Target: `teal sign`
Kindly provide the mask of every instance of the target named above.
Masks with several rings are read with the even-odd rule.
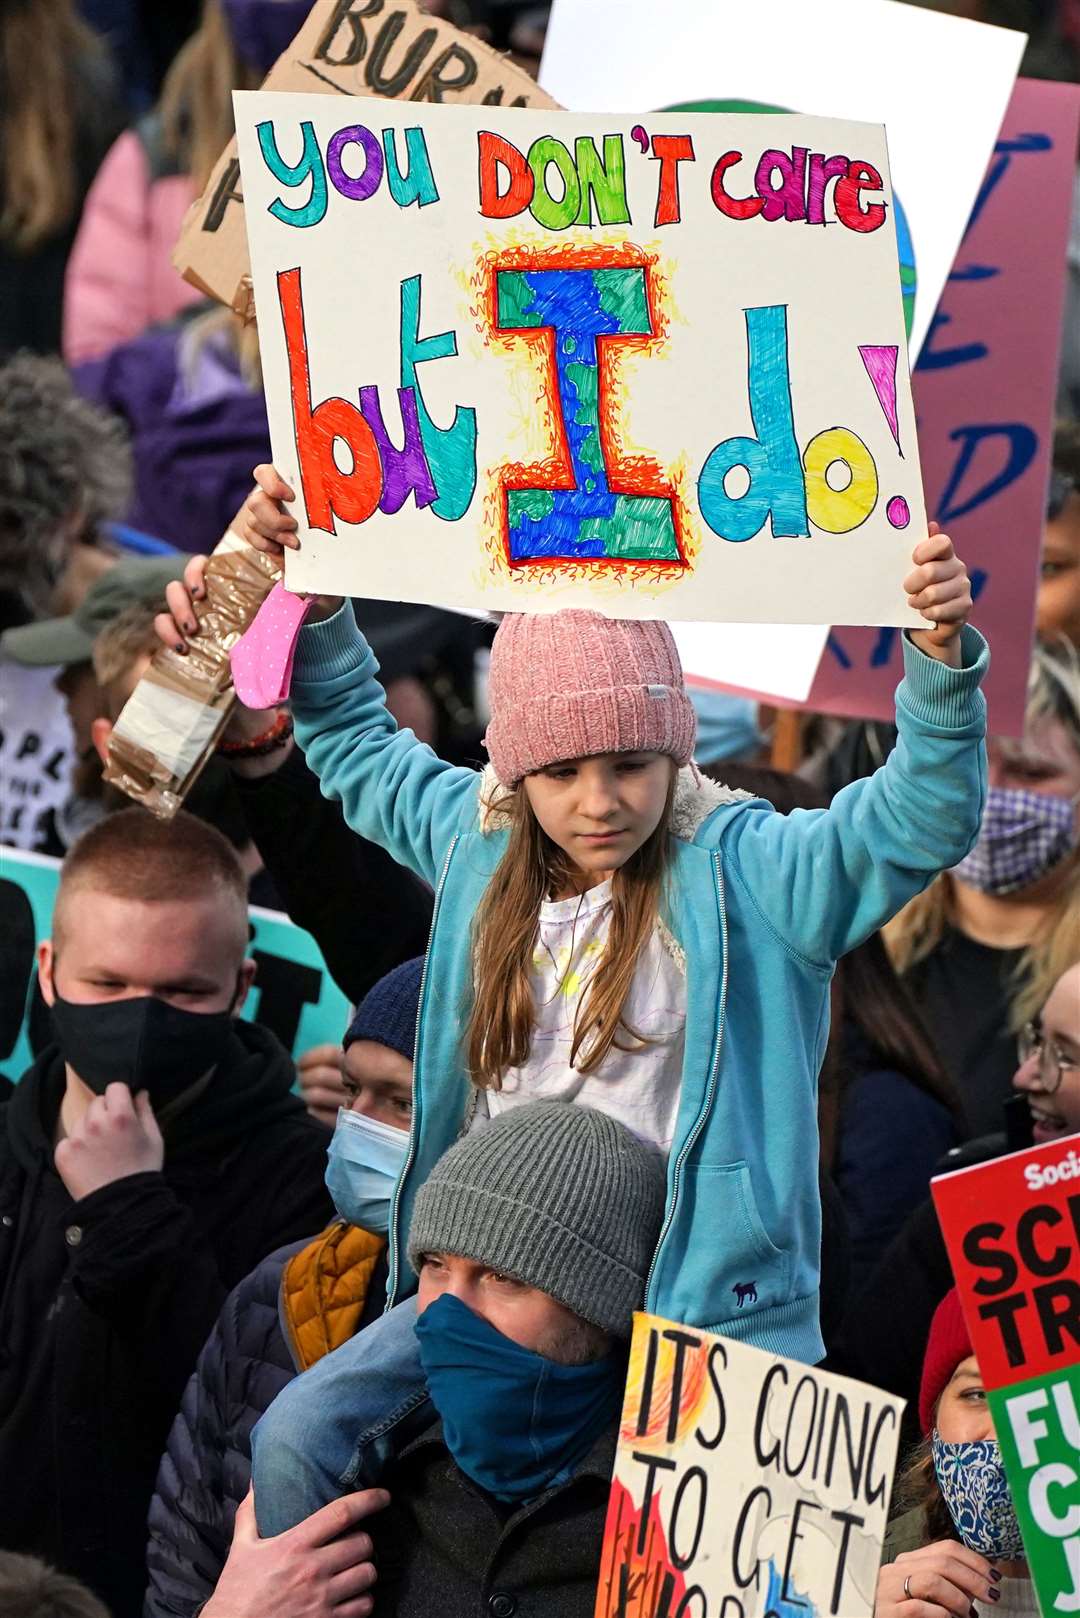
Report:
[[[37,990],[35,952],[38,941],[49,937],[60,868],[60,861],[2,845],[0,849],[0,1070],[15,1081],[26,1071],[50,1036],[47,1012]],[[258,965],[256,981],[241,1014],[241,1020],[255,1021],[272,1030],[295,1057],[316,1044],[341,1042],[350,1016],[350,1004],[331,978],[319,949],[312,936],[278,912],[254,908],[249,912],[252,936],[248,952]]]

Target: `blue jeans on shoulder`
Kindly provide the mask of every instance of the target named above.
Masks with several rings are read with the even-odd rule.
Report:
[[[410,1297],[284,1387],[252,1432],[252,1469],[258,1530],[263,1538],[283,1533],[340,1495],[377,1484],[390,1460],[433,1416],[415,1334],[416,1300]]]

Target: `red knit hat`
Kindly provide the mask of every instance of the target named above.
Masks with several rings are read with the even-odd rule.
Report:
[[[696,729],[694,710],[684,690],[681,664],[669,626],[662,621],[613,619],[592,610],[565,610],[552,614],[510,614],[501,622],[492,646],[488,690],[492,717],[484,740],[497,776],[506,787],[515,787],[526,774],[559,762],[603,753],[656,752],[673,757],[680,766],[692,760]]]
[[[937,1307],[932,1322],[924,1360],[919,1399],[919,1416],[923,1435],[929,1437],[933,1428],[938,1400],[960,1363],[973,1353],[968,1331],[962,1313],[958,1292],[954,1285]]]

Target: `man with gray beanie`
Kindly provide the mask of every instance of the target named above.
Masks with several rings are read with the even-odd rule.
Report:
[[[640,1307],[663,1213],[664,1177],[657,1156],[614,1119],[584,1107],[541,1101],[515,1108],[461,1140],[443,1156],[418,1194],[409,1237],[409,1258],[419,1275],[416,1336],[437,1421],[406,1447],[384,1477],[392,1504],[372,1525],[378,1572],[376,1612],[406,1618],[438,1612],[509,1616],[592,1614],[633,1312]]]
[[[515,1108],[465,1136],[445,1153],[418,1194],[409,1235],[409,1258],[420,1276],[414,1330],[429,1395],[380,1479],[390,1504],[363,1523],[373,1545],[376,1618],[428,1618],[437,1611],[455,1618],[592,1618],[633,1313],[643,1304],[646,1276],[663,1217],[664,1177],[659,1158],[615,1119],[580,1105],[537,1101]],[[237,1542],[204,1618],[287,1618],[321,1609],[283,1601],[282,1573],[291,1549],[334,1507],[369,1512],[384,1498],[380,1489],[338,1500],[279,1536]]]

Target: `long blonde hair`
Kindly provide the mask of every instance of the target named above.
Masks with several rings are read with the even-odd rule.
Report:
[[[1065,971],[1080,959],[1080,849],[1075,850],[1057,898],[1048,907],[1041,926],[1024,951],[1014,974],[1009,1023],[1014,1031],[1038,1017],[1053,988]],[[1080,654],[1068,642],[1054,647],[1037,646],[1032,663],[1025,720],[1025,731],[1050,720],[1062,725],[1080,758]],[[902,974],[934,951],[954,917],[954,891],[950,873],[943,873],[922,893],[908,903],[883,931],[896,970]],[[1001,746],[1007,753],[1011,744],[1002,741]]]
[[[529,1056],[536,1011],[530,978],[541,904],[572,878],[572,863],[540,826],[523,787],[492,805],[492,812],[509,814],[512,821],[509,844],[483,895],[473,926],[474,997],[466,1040],[468,1070],[477,1087],[499,1089],[506,1070],[523,1065]],[[624,1014],[637,960],[657,922],[669,858],[670,822],[677,772],[673,763],[665,810],[652,834],[613,876],[611,922],[604,954],[577,1009],[570,1055],[571,1065],[580,1073],[594,1072],[612,1048],[635,1049],[649,1042],[626,1023]],[[630,1043],[619,1042],[621,1032]]]
[[[159,105],[164,149],[177,168],[190,176],[197,193],[203,189],[217,161],[234,134],[232,91],[259,88],[263,76],[239,62],[219,0],[205,0],[201,23],[173,60],[162,89]]]
[[[94,32],[77,16],[72,0],[5,0],[0,10],[0,90],[4,105],[2,139],[2,197],[0,201],[0,238],[21,255],[30,253],[73,221],[78,201],[77,116],[79,104],[72,78],[87,62],[105,61],[103,47]]]

